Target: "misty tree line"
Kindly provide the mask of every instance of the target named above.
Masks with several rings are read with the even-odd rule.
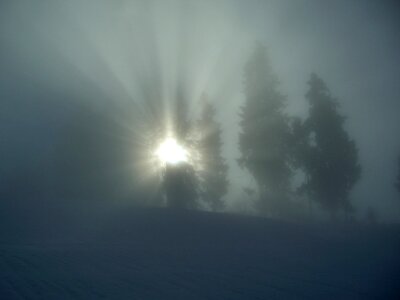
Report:
[[[337,100],[330,92],[324,81],[316,74],[311,75],[308,82],[308,91],[305,96],[309,106],[309,116],[304,119],[294,116],[289,116],[285,111],[287,98],[280,90],[280,83],[270,64],[265,47],[258,44],[244,67],[244,86],[245,102],[240,111],[239,149],[241,154],[238,160],[240,167],[248,171],[256,182],[258,193],[254,208],[262,214],[277,217],[285,217],[293,208],[293,198],[300,197],[308,200],[310,210],[313,202],[317,203],[334,217],[340,210],[349,216],[355,211],[350,198],[351,190],[360,178],[361,167],[358,161],[358,151],[354,140],[350,138],[344,127],[346,118],[338,112],[339,104]],[[201,143],[200,151],[205,153],[211,150],[212,154],[207,153],[208,160],[207,175],[200,176],[202,183],[203,199],[208,199],[211,208],[216,210],[224,208],[222,198],[227,191],[227,172],[226,165],[221,155],[221,144],[220,127],[215,121],[215,109],[208,103],[198,126],[209,132],[209,126],[213,126],[216,134],[207,136]],[[300,186],[294,187],[293,182],[296,175],[302,178]]]
[[[56,219],[86,210],[91,212],[97,206],[105,205],[112,206],[117,202],[163,206],[165,202],[159,179],[149,170],[148,158],[165,134],[165,124],[169,123],[163,117],[168,109],[160,101],[159,82],[153,78],[143,77],[143,110],[128,99],[115,110],[109,106],[83,104],[82,98],[96,99],[108,104],[111,100],[100,90],[93,90],[89,84],[80,84],[76,93],[68,96],[72,104],[66,111],[67,117],[57,123],[57,139],[50,155],[31,159],[32,166],[25,166],[23,172],[16,172],[3,180],[0,189],[2,219],[11,222],[28,213],[33,221],[35,213],[39,219],[45,210]],[[237,164],[253,178],[257,188],[255,192],[249,187],[243,187],[253,195],[243,197],[242,202],[254,204],[254,210],[266,216],[281,217],[291,217],[299,211],[320,207],[334,216],[340,212],[350,215],[354,212],[350,192],[361,176],[361,171],[356,144],[345,130],[345,117],[340,114],[338,101],[330,92],[323,80],[316,73],[310,76],[305,97],[308,103],[308,115],[304,118],[289,115],[286,111],[287,98],[281,90],[280,83],[272,67],[265,48],[258,44],[243,69],[243,89],[245,100],[239,111],[239,154]],[[207,208],[217,211],[225,210],[228,187],[228,165],[222,154],[222,129],[218,121],[216,109],[206,95],[202,97],[200,113],[194,119],[188,111],[187,95],[178,89],[171,118],[174,122],[172,130],[177,140],[187,148],[200,167],[190,170],[187,174],[193,184],[183,196],[181,206],[191,208]],[[395,186],[400,191],[400,158]],[[41,104],[44,110],[55,103],[46,101]],[[65,97],[63,91],[51,97]],[[127,120],[133,123],[127,126],[120,120]],[[367,213],[374,219],[375,211],[371,210]],[[80,90],[81,86],[88,86],[86,92]]]
[[[309,107],[309,116],[304,120],[298,117],[288,116],[285,112],[286,97],[281,93],[277,76],[273,71],[267,56],[265,48],[261,45],[257,45],[253,55],[246,64],[245,71],[245,91],[246,101],[241,112],[241,118],[240,149],[242,154],[239,160],[240,165],[248,170],[255,179],[259,190],[258,209],[263,212],[272,215],[281,216],[286,213],[291,198],[296,195],[305,196],[310,201],[319,203],[322,208],[328,211],[334,216],[340,209],[346,213],[352,213],[354,209],[350,201],[349,193],[360,177],[361,169],[358,159],[358,152],[355,143],[344,129],[345,118],[338,111],[339,103],[331,94],[323,80],[317,74],[311,74],[306,95]],[[302,184],[296,189],[292,188],[293,177],[296,172],[302,174],[303,180]]]
[[[287,97],[281,92],[278,78],[272,67],[265,47],[259,43],[245,65],[243,74],[245,102],[239,113],[240,121],[239,144],[240,156],[237,161],[240,167],[248,171],[255,181],[257,188],[257,195],[254,204],[254,209],[261,214],[276,217],[290,217],[296,214],[295,210],[299,208],[294,199],[304,200],[310,214],[314,203],[335,218],[340,211],[348,218],[354,214],[355,209],[351,201],[350,193],[361,176],[361,167],[358,157],[358,151],[355,141],[349,135],[344,127],[346,119],[339,111],[339,102],[331,93],[325,82],[315,73],[311,74],[308,83],[308,90],[305,96],[308,103],[308,116],[304,118],[289,115],[285,112]],[[200,118],[194,125],[199,134],[196,140],[185,144],[190,144],[201,153],[203,166],[201,171],[191,173],[197,183],[194,187],[195,191],[187,194],[182,206],[197,207],[200,200],[211,209],[216,211],[224,209],[225,205],[223,198],[228,190],[227,165],[222,155],[221,127],[216,120],[215,108],[207,99],[203,99],[203,108]],[[183,119],[185,124],[179,128],[189,128],[186,113],[182,113],[183,102],[180,114],[176,115],[178,125]],[[375,209],[369,207],[367,211],[367,219],[374,222],[377,218]],[[400,158],[395,186],[400,194]],[[301,184],[294,187],[294,180],[296,176],[301,178]],[[243,188],[254,195],[254,190]],[[182,134],[180,140],[188,139]]]

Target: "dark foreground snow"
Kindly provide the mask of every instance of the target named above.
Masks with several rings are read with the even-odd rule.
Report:
[[[66,240],[36,241],[0,244],[0,299],[396,299],[400,292],[400,235],[398,229],[389,227],[374,228],[313,224],[301,225],[256,218],[193,212],[182,213],[156,209],[126,212],[81,231],[79,238],[70,238]]]

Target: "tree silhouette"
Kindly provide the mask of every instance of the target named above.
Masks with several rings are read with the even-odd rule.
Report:
[[[308,136],[309,133],[304,121],[297,117],[292,119],[291,126],[291,158],[292,164],[296,171],[301,171],[305,176],[304,180],[304,184],[297,188],[297,194],[301,196],[307,195],[307,191],[310,180],[309,172],[307,172],[311,167],[312,160],[313,158],[313,154],[310,148]],[[310,215],[312,211],[312,201],[311,197],[308,197],[308,208]]]
[[[203,96],[203,106],[202,111],[198,125],[200,135],[197,147],[201,157],[201,164],[202,168],[200,177],[201,185],[201,195],[205,203],[209,205],[212,210],[220,210],[224,208],[224,204],[222,198],[227,192],[228,185],[227,174],[228,168],[222,156],[221,151],[222,144],[221,137],[221,130],[220,126],[215,119],[216,112],[214,106]]]
[[[361,173],[361,168],[358,162],[358,152],[354,140],[350,139],[343,126],[346,118],[342,116],[337,111],[339,105],[336,99],[332,97],[324,81],[315,74],[312,74],[308,83],[309,87],[306,97],[310,106],[309,117],[303,124],[306,135],[306,146],[302,155],[304,169],[306,172],[307,179],[302,188],[313,199],[319,202],[323,208],[329,210],[334,216],[339,208],[346,212],[352,212],[353,208],[349,200],[349,193],[359,178]]]
[[[180,163],[175,165],[169,164],[166,165],[164,175],[164,183],[165,191],[167,199],[167,206],[172,208],[179,209],[194,209],[197,205],[197,182],[193,167],[189,164],[185,162]]]
[[[191,209],[197,207],[198,203],[199,189],[199,177],[193,166],[190,162],[181,162],[176,164],[166,164],[163,174],[163,184],[164,190],[167,200],[167,206],[180,209]],[[192,152],[195,145],[195,141],[192,135],[192,123],[189,117],[187,98],[181,85],[180,84],[177,88],[175,101],[172,106],[172,113],[171,128],[172,134],[182,146]]]
[[[286,97],[279,92],[279,82],[269,63],[265,47],[257,43],[254,53],[245,66],[244,73],[245,103],[240,112],[240,119],[241,132],[239,136],[239,145],[241,156],[238,161],[240,166],[247,169],[256,181],[259,189],[260,198],[257,204],[258,208],[261,212],[278,215],[282,213],[282,207],[288,199],[290,188],[291,170],[289,166],[289,152],[290,134],[289,119],[284,112]]]

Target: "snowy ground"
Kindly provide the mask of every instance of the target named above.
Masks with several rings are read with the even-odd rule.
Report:
[[[0,245],[0,299],[391,299],[396,299],[400,292],[400,230],[388,227],[373,228],[309,224],[302,225],[257,218],[190,212],[184,214],[163,210],[137,210],[106,221],[100,226],[87,229],[76,240],[36,242]]]

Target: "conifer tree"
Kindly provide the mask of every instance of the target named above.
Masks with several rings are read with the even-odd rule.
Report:
[[[200,135],[197,147],[201,157],[201,173],[200,177],[201,185],[201,194],[203,201],[209,205],[213,211],[224,209],[224,204],[222,197],[227,193],[228,185],[227,174],[228,168],[222,156],[222,145],[220,124],[216,123],[216,112],[214,107],[204,96],[202,111],[198,125]]]
[[[308,179],[303,187],[310,197],[321,204],[323,208],[329,211],[334,215],[340,209],[347,213],[352,211],[353,209],[349,199],[349,194],[351,190],[360,177],[361,169],[358,159],[358,151],[356,147],[355,141],[350,138],[344,127],[345,117],[339,114],[338,109],[339,105],[337,100],[333,97],[323,80],[315,74],[312,74],[308,83],[309,87],[306,97],[310,105],[309,116],[304,125],[307,131],[307,155],[304,161],[305,170]]]
[[[241,132],[239,136],[239,148],[241,152],[241,156],[238,161],[241,167],[247,169],[254,178],[258,186],[260,197],[257,204],[259,210],[265,214],[280,215],[288,199],[290,190],[291,170],[289,166],[289,152],[290,134],[289,119],[284,112],[286,98],[279,90],[279,81],[272,69],[264,46],[257,44],[254,52],[245,66],[244,73],[245,103],[240,112],[240,122]]]

